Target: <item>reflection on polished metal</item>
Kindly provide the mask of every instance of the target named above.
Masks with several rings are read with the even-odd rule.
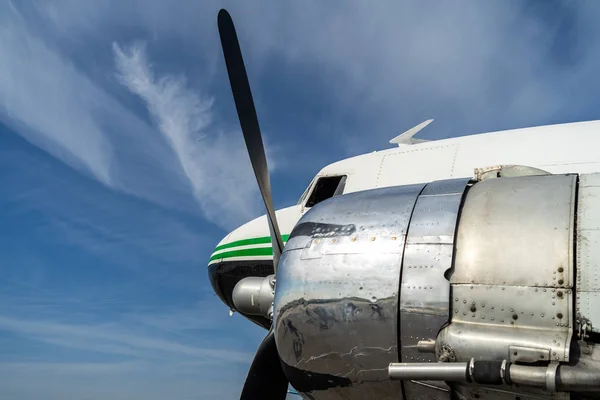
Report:
[[[400,294],[401,360],[407,362],[437,361],[435,351],[424,353],[419,349],[419,343],[428,340],[434,343],[439,331],[449,320],[449,307],[450,285],[444,273],[451,268],[457,218],[463,195],[470,179],[455,180],[432,182],[427,185],[417,200],[409,226],[402,270],[402,281]],[[438,399],[450,399],[448,387],[442,381],[428,386],[418,385],[412,382],[405,382],[404,387],[407,398],[434,397]]]
[[[467,372],[468,362],[458,362],[456,363],[392,363],[387,370],[391,379],[404,380],[426,380],[424,381],[438,380],[460,382],[467,382]]]
[[[452,323],[438,336],[439,343],[448,343],[453,347],[458,361],[474,357],[478,359],[496,359],[507,358],[517,361],[523,361],[536,354],[539,361],[568,361],[570,344],[573,328],[572,323],[573,251],[576,175],[552,175],[487,180],[474,185],[466,197],[459,223],[454,270],[451,280],[453,293],[453,308]],[[524,354],[516,350],[509,354],[509,350],[515,346],[525,348]]]
[[[403,250],[410,219],[416,200],[424,185],[411,185],[355,193],[332,198],[317,205],[301,219],[291,234],[283,253],[278,274],[274,316],[277,347],[291,385],[315,399],[399,399],[402,395],[400,382],[389,381],[387,364],[398,361],[398,294]]]
[[[573,235],[576,180],[576,175],[548,175],[527,177],[492,179],[475,184],[469,192],[464,204],[458,229],[455,269],[451,280],[451,284],[470,284],[474,283],[496,285],[573,288]]]
[[[472,360],[468,362],[440,363],[391,363],[387,369],[391,380],[422,380],[426,381],[439,380],[464,384],[468,382],[472,384],[491,385],[499,385],[525,387],[531,389],[542,389],[551,394],[559,391],[594,392],[600,392],[600,362],[588,360],[572,365],[561,365],[557,362],[552,362],[545,366],[538,366],[511,364],[505,360],[499,361],[476,361]]]
[[[266,277],[247,277],[239,281],[234,288],[232,295],[233,302],[239,312],[248,315],[261,315],[270,318],[272,314],[272,307],[274,296],[274,275],[270,275]]]
[[[576,175],[532,175],[506,178],[490,178],[482,181],[454,180],[360,192],[333,198],[318,204],[302,218],[292,232],[282,256],[274,302],[274,326],[278,352],[291,385],[314,400],[374,398],[415,400],[420,399],[569,399],[569,392],[600,391],[600,351],[596,329],[600,324],[598,309],[600,266],[600,233],[600,202],[600,175],[582,176],[579,190]],[[258,286],[250,285],[245,293],[259,293]],[[573,284],[575,275],[581,288]],[[576,326],[577,340],[572,338]],[[248,309],[256,305],[245,303]]]

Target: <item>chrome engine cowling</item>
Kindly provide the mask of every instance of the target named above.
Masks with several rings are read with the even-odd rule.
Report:
[[[332,198],[314,207],[297,223],[285,247],[278,269],[274,305],[274,330],[279,355],[291,385],[311,399],[422,399],[476,398],[487,395],[496,398],[569,396],[568,391],[600,390],[599,350],[593,351],[600,322],[600,249],[600,174],[583,174],[527,176],[481,180],[458,179],[359,192]],[[571,371],[558,369],[560,365],[583,369],[593,378],[598,372],[598,384],[586,381],[588,386],[569,386],[566,378]],[[479,369],[502,364],[500,388],[483,379]],[[420,375],[416,368],[430,363],[433,368],[441,364],[446,374]],[[410,378],[392,381],[390,363],[401,363],[398,374]],[[545,386],[534,380],[540,373],[525,367],[548,369]],[[462,365],[469,365],[465,379],[449,380],[452,371],[461,371]],[[509,370],[515,373],[512,381],[506,376]]]

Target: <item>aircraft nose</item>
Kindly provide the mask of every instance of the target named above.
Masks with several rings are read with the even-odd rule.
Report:
[[[214,291],[229,308],[234,308],[232,297],[233,288],[242,279],[249,276],[264,277],[274,273],[273,264],[273,252],[270,234],[266,216],[263,215],[239,227],[228,234],[216,247],[209,260],[208,271],[209,278]],[[280,225],[283,242],[287,242],[289,234],[301,215],[301,209],[298,205],[276,211]]]

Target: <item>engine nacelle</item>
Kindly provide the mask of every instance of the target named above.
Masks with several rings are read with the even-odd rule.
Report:
[[[600,239],[600,174],[584,174],[527,176],[476,181],[461,179],[379,189],[339,196],[323,202],[304,215],[290,235],[279,264],[274,303],[274,325],[277,348],[287,376],[293,387],[315,399],[418,399],[423,398],[450,399],[452,395],[467,398],[493,394],[494,398],[513,398],[517,395],[544,397],[554,390],[600,390],[600,383],[588,382],[588,388],[561,386],[559,366],[577,366],[591,377],[600,376],[593,352],[596,329],[600,321],[600,281],[600,251],[597,246]],[[514,374],[540,374],[523,368],[548,368],[547,386],[502,378],[501,388],[471,378],[482,374],[472,366],[485,369],[497,364],[505,374],[513,366]],[[451,373],[460,375],[466,365],[465,379],[450,379]],[[392,371],[388,364],[402,362]],[[402,380],[392,380],[389,376],[403,376]]]

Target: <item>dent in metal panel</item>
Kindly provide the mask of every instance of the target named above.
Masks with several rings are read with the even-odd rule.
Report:
[[[553,175],[491,179],[477,183],[469,190],[464,203],[458,230],[455,269],[451,279],[451,283],[469,283],[572,288],[573,281],[572,255],[576,175]]]
[[[423,185],[413,185],[406,187],[380,189],[335,197],[316,206],[303,217],[298,224],[333,224],[343,226],[354,226],[354,231],[348,235],[327,236],[326,232],[307,229],[293,232],[284,250],[278,272],[274,311],[275,335],[278,351],[291,384],[302,393],[309,393],[313,399],[361,399],[366,398],[401,399],[401,383],[389,380],[387,369],[389,363],[398,361],[398,295],[402,257],[411,212]]]
[[[580,175],[578,202],[576,246],[577,252],[577,265],[578,269],[577,278],[576,314],[578,319],[584,319],[591,322],[593,332],[600,332],[600,308],[598,307],[600,298],[600,174]]]

